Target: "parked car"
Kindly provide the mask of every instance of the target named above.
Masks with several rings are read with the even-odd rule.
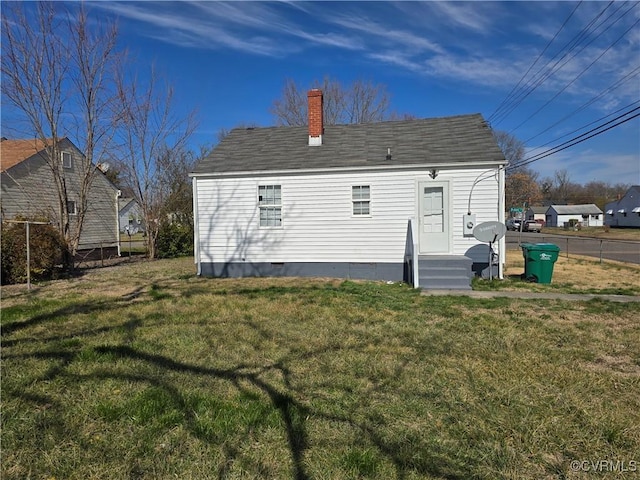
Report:
[[[540,233],[541,231],[542,225],[537,221],[533,220],[529,220],[524,223],[523,228],[522,230],[526,232],[535,232]]]
[[[508,218],[505,224],[508,230],[515,231],[520,230],[521,220],[516,218]]]

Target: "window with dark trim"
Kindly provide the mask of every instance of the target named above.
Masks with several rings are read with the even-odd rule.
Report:
[[[66,152],[65,151],[61,152],[61,159],[63,168],[72,168],[72,156],[70,152]]]
[[[260,219],[258,224],[262,227],[282,227],[282,206],[281,185],[265,185],[258,187],[258,202]]]
[[[370,185],[360,185],[358,186],[352,186],[352,212],[354,216],[366,216],[370,215]]]
[[[67,208],[69,215],[77,215],[77,205],[75,201],[67,201]]]

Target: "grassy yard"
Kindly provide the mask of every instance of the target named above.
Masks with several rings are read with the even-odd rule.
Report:
[[[505,279],[492,281],[480,279],[474,279],[473,286],[474,290],[494,290],[548,292],[591,294],[611,294],[640,296],[640,264],[635,264],[612,261],[604,261],[601,265],[598,259],[593,257],[573,255],[569,259],[561,253],[554,265],[552,284],[539,284],[526,282],[521,279],[521,275],[524,271],[524,258],[521,250],[508,250],[506,256]]]
[[[637,303],[537,301],[423,296],[403,284],[301,279],[218,280],[195,278],[191,258],[126,264],[92,271],[79,278],[39,285],[29,293],[23,286],[2,287],[2,479],[307,479],[505,479],[600,478],[602,474],[586,471],[597,462],[640,462],[640,321]],[[605,268],[600,275],[616,275]]]

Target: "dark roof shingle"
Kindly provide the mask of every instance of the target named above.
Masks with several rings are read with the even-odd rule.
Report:
[[[492,164],[501,164],[506,161],[493,136],[491,130],[480,114],[473,114],[450,117],[360,124],[325,126],[322,146],[308,146],[308,127],[278,127],[234,129],[220,143],[216,148],[195,167],[193,175],[254,171],[267,171],[407,165],[440,165],[472,162]],[[386,159],[388,147],[391,149],[391,160]]]

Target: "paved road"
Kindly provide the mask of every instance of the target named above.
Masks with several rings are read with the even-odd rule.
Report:
[[[523,243],[553,243],[559,246],[561,250],[560,255],[572,254],[590,256],[630,263],[635,263],[640,264],[640,242],[633,241],[611,240],[605,240],[593,238],[561,235],[530,233],[521,233],[508,231],[506,235],[506,239],[507,249],[518,249],[519,240]]]

